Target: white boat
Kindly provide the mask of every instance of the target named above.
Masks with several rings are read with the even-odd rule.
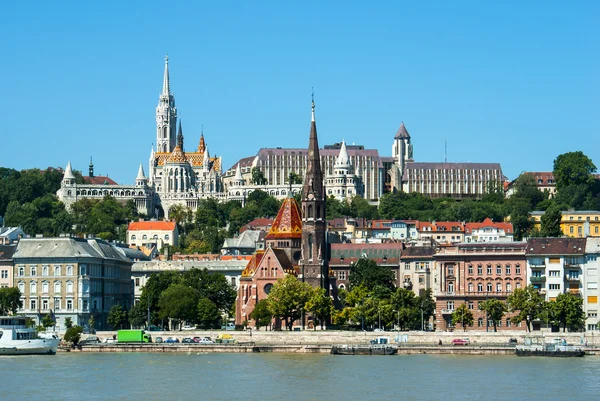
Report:
[[[10,355],[55,354],[59,343],[58,337],[54,335],[46,335],[45,338],[39,338],[35,328],[27,328],[26,323],[26,318],[13,316],[0,317],[0,355]]]

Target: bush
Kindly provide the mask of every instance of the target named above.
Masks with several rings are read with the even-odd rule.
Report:
[[[80,326],[76,326],[69,327],[66,332],[64,336],[64,341],[68,342],[73,344],[73,346],[77,346],[81,338],[81,334],[83,333],[83,328]]]

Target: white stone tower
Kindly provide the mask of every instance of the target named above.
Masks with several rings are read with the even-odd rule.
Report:
[[[392,188],[400,191],[402,187],[402,176],[405,169],[406,163],[413,161],[413,150],[411,142],[411,138],[403,122],[402,122],[394,138],[394,141],[392,149],[392,156],[394,161],[394,165],[391,171],[390,170]]]
[[[171,93],[169,76],[168,55],[165,58],[165,63],[163,83],[162,93],[161,93],[156,111],[157,134],[156,149],[157,153],[169,153],[174,150],[176,143],[176,137],[177,111],[173,94]]]

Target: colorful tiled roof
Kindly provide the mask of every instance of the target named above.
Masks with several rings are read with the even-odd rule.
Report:
[[[280,238],[295,238],[300,239],[302,235],[302,223],[300,209],[297,202],[294,198],[286,198],[283,202],[281,207],[266,237],[266,240]]]
[[[174,231],[176,227],[176,223],[168,221],[140,221],[134,222],[129,223],[128,230],[131,231],[140,231],[155,230],[170,231]]]
[[[257,268],[265,253],[265,251],[263,250],[257,250],[252,256],[242,273],[242,277],[251,277]]]

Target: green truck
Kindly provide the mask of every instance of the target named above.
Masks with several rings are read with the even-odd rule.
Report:
[[[151,343],[151,337],[148,333],[147,335],[144,330],[119,330],[117,333],[117,343],[131,343],[135,342],[140,343]]]

